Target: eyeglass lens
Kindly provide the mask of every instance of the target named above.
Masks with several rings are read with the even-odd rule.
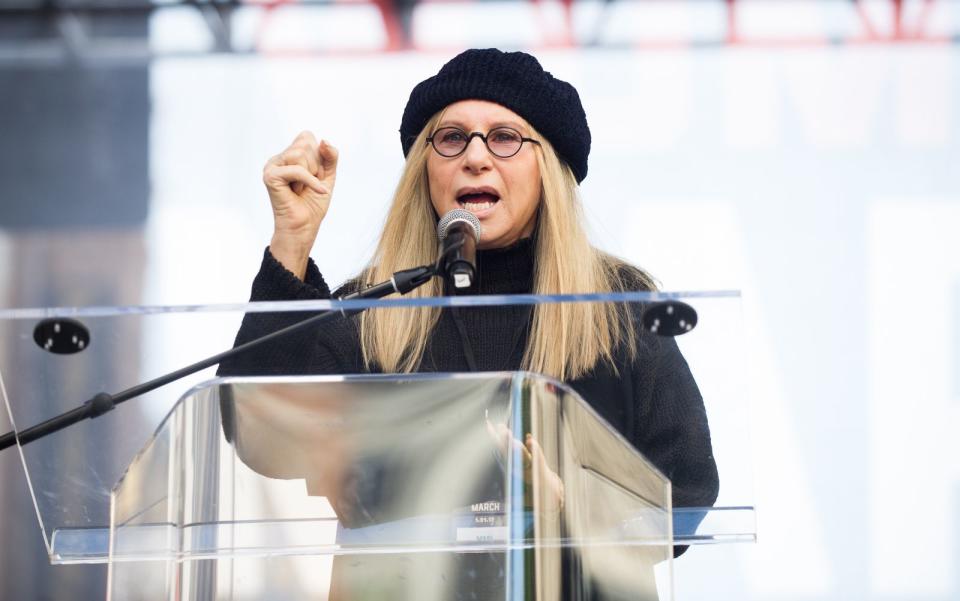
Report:
[[[520,133],[508,128],[495,128],[488,133],[485,140],[487,147],[493,154],[502,158],[507,158],[513,156],[519,151],[523,141]],[[472,137],[458,128],[449,127],[437,130],[432,137],[432,143],[437,152],[443,156],[448,157],[456,156],[463,152]]]

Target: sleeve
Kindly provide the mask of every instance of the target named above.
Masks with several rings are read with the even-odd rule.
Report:
[[[649,383],[647,387],[639,386],[636,390],[647,389],[646,400],[638,406],[637,443],[647,457],[671,480],[673,507],[678,508],[709,508],[715,503],[719,490],[719,476],[713,452],[707,416],[702,397],[687,363],[673,338],[652,336],[646,333],[639,342],[651,352],[646,361],[645,377]],[[694,531],[706,513],[691,512],[683,515],[677,528],[687,531]],[[686,551],[686,546],[676,546],[675,557]]]
[[[218,372],[219,376],[342,373],[342,367],[337,357],[318,335],[316,328],[308,328],[260,346],[221,362]],[[319,300],[331,298],[330,290],[312,259],[308,263],[305,279],[301,280],[281,264],[266,248],[260,269],[253,282],[250,302],[302,300]],[[285,312],[281,313],[248,313],[244,317],[234,343],[235,347],[316,315],[316,312]]]
[[[304,280],[300,280],[297,276],[288,270],[275,258],[267,247],[264,252],[260,270],[253,281],[250,302],[271,301],[331,299],[331,294],[329,288],[312,258],[308,259],[308,264]]]

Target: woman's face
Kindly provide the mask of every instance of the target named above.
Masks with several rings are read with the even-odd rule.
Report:
[[[482,231],[479,248],[503,248],[533,233],[541,189],[541,177],[534,144],[525,141],[517,154],[508,158],[501,158],[491,153],[479,137],[473,137],[462,154],[451,158],[444,157],[431,148],[427,160],[427,168],[430,194],[433,206],[440,217],[454,208],[465,208],[480,220]],[[504,126],[517,130],[524,137],[531,137],[529,128],[524,120],[511,110],[492,102],[477,100],[465,100],[448,105],[437,128],[456,127],[466,133],[479,132],[486,136],[493,128]]]

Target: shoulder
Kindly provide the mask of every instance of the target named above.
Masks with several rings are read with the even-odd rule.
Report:
[[[372,275],[375,271],[375,266],[369,265],[353,277],[342,283],[333,293],[333,297],[337,298],[351,294],[363,290],[374,283],[374,276]]]
[[[354,278],[345,282],[332,293],[332,297],[336,299],[356,292],[362,289],[363,287],[359,278]]]
[[[641,291],[654,291],[658,289],[658,285],[655,279],[645,270],[613,255],[597,250],[599,256],[608,280],[610,289],[616,292]]]

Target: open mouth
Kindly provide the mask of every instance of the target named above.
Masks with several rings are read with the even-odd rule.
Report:
[[[491,192],[478,192],[476,193],[469,193],[463,194],[457,197],[457,201],[460,206],[469,211],[474,213],[484,211],[493,207],[501,198],[496,194]]]

